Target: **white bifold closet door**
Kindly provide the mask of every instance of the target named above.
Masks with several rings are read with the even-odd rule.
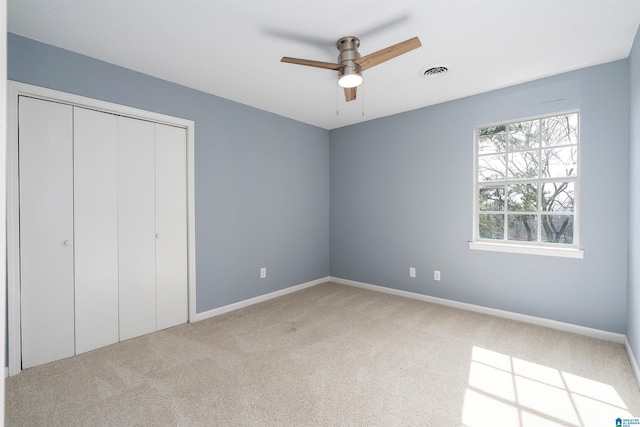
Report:
[[[22,347],[22,365],[26,368],[74,355],[74,305],[73,190],[73,123],[71,106],[24,97],[19,99],[19,124],[20,237],[21,313]]]
[[[22,367],[27,368],[63,358],[186,322],[188,315],[186,129],[58,103],[21,96],[19,102],[20,254]]]
[[[74,107],[74,200],[75,248],[75,298],[76,354],[118,342],[118,269],[117,160],[117,132],[118,116],[87,109]]]
[[[187,322],[187,268],[186,131],[180,128],[134,119],[120,117],[118,125],[118,171],[119,279],[120,339],[124,340]]]
[[[187,322],[188,315],[187,226],[187,173],[186,164],[187,154],[186,145],[187,135],[185,129],[155,123],[155,140],[156,250],[157,323],[157,329],[159,330]]]
[[[118,123],[118,199],[119,281],[120,340],[124,340],[156,331],[156,290],[155,257],[155,160],[155,134],[153,122],[121,117]]]

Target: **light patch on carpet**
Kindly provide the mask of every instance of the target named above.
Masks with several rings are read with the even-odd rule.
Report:
[[[468,387],[464,398],[462,422],[465,427],[472,427],[489,425],[552,426],[594,426],[611,425],[616,418],[631,418],[632,416],[614,385],[601,382],[477,346],[473,346],[469,372]]]

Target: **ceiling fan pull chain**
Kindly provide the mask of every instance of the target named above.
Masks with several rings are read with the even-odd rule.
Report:
[[[341,86],[337,85],[336,90],[336,116],[339,116],[339,101],[340,91],[340,87]]]
[[[360,88],[361,107],[361,112],[363,118],[365,116],[364,105],[364,86],[363,84]]]

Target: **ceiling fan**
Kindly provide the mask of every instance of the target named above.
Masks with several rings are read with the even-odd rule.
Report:
[[[287,57],[283,57],[280,61],[284,62],[339,71],[339,85],[344,88],[345,98],[347,102],[355,100],[357,88],[362,82],[362,72],[372,67],[422,46],[418,36],[365,56],[362,58],[358,51],[360,41],[357,37],[351,36],[347,36],[338,40],[337,47],[340,52],[337,63],[325,62]]]

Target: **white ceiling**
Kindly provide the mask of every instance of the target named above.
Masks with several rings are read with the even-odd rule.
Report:
[[[8,0],[8,28],[10,32],[96,58],[131,69],[327,129],[331,129],[471,95],[559,73],[628,57],[640,20],[640,0],[414,0],[408,1],[292,0]],[[364,71],[364,82],[358,92],[358,99],[347,104],[338,86],[337,72],[279,62],[283,55],[335,63],[338,53],[335,42],[347,34],[361,38],[360,52],[363,56],[418,35],[423,47]],[[436,64],[446,64],[451,70],[446,75],[428,79],[421,75],[421,68]]]

